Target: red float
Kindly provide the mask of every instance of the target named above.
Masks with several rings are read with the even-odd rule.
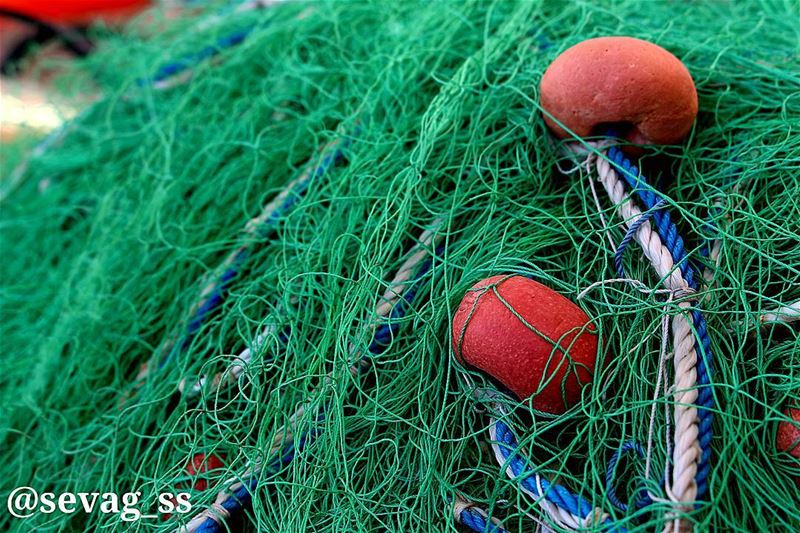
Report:
[[[33,18],[53,23],[73,25],[87,24],[93,20],[118,21],[130,17],[151,4],[151,0],[39,0],[0,0],[0,8],[9,11],[29,16]]]
[[[567,129],[580,137],[604,134],[604,128],[613,126],[621,129],[620,136],[635,144],[674,144],[683,139],[690,130],[698,112],[698,99],[694,83],[687,69],[679,59],[665,49],[643,40],[627,37],[603,37],[584,41],[566,50],[553,61],[544,74],[540,86],[540,99],[543,109],[553,117],[545,115],[546,124],[560,139],[572,136]]]
[[[488,278],[473,286],[464,297],[453,319],[452,330],[453,348],[458,359],[463,363],[481,370],[496,379],[523,400],[532,397],[532,404],[535,409],[555,414],[561,413],[579,401],[582,387],[591,381],[595,365],[598,342],[596,331],[588,316],[570,300],[541,284],[519,275],[501,275]]]
[[[784,414],[792,419],[794,423],[786,421],[781,422],[778,427],[776,442],[777,447],[780,451],[789,453],[795,457],[800,458],[800,409],[791,409],[785,409]]]
[[[796,459],[800,459],[800,409],[789,408],[784,411],[785,415],[791,418],[793,422],[785,421],[781,422],[778,426],[776,438],[776,447],[779,451],[788,453]],[[800,485],[800,475],[795,480]]]

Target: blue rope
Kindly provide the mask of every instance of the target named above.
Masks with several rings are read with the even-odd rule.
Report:
[[[140,87],[151,83],[157,83],[184,72],[194,66],[205,60],[215,56],[225,50],[236,46],[242,43],[249,35],[254,28],[249,28],[228,35],[221,38],[213,45],[208,46],[195,53],[186,56],[176,61],[164,65],[158,69],[151,79],[139,79],[137,82]]]
[[[577,495],[572,494],[567,488],[557,484],[551,484],[528,467],[528,463],[518,450],[518,445],[512,431],[504,422],[498,419],[495,423],[496,436],[500,452],[505,462],[505,466],[510,468],[523,487],[537,497],[541,497],[560,508],[572,514],[585,519],[593,513],[593,506],[589,502]],[[618,525],[608,517],[602,522],[608,532],[627,533],[626,529]]]
[[[194,337],[208,318],[223,302],[231,283],[238,275],[249,254],[247,250],[240,250],[236,255],[232,263],[220,276],[215,284],[215,288],[198,309],[190,316],[185,334],[177,345],[177,351],[181,352],[188,348]],[[312,180],[321,177],[344,157],[344,150],[350,145],[351,141],[347,139],[331,153],[324,155],[319,163],[312,171],[314,177],[299,184],[285,200],[264,222],[258,230],[258,238],[266,238],[269,234],[306,191]],[[159,368],[163,367],[171,359],[175,352],[174,349],[159,362]]]
[[[698,408],[700,456],[697,473],[695,477],[698,489],[698,500],[707,493],[710,467],[711,449],[714,399],[711,384],[713,373],[713,354],[711,348],[711,341],[704,316],[698,308],[691,312],[692,319],[700,345],[697,367],[698,379],[698,397],[696,403]],[[691,263],[687,259],[687,254],[683,241],[669,215],[669,211],[659,209],[652,215],[657,230],[666,247],[670,250],[674,261],[679,267],[689,286],[696,290],[698,286]],[[653,209],[662,198],[640,173],[639,169],[628,160],[619,148],[613,147],[608,150],[609,159],[647,209]]]
[[[620,459],[629,453],[633,452],[640,457],[646,456],[641,446],[637,441],[628,441],[623,443],[620,449],[614,453],[608,463],[606,474],[606,491],[607,497],[612,504],[619,509],[624,512],[628,510],[628,504],[624,503],[618,498],[614,484],[614,480],[617,465]],[[635,504],[636,508],[642,508],[652,503],[652,500],[645,489],[641,489],[638,494]]]
[[[460,523],[478,533],[509,533],[505,529],[486,519],[484,515],[472,508],[466,508],[460,513],[459,517]]]
[[[387,349],[399,327],[399,322],[392,323],[392,318],[402,318],[405,314],[409,305],[417,293],[424,276],[430,269],[432,265],[432,259],[428,259],[421,265],[416,274],[414,282],[390,312],[388,323],[377,328],[369,348],[369,354],[378,355]],[[221,505],[232,515],[239,513],[250,503],[253,492],[258,482],[258,477],[254,475],[224,501]],[[290,445],[265,469],[268,475],[276,474],[293,459],[296,450],[300,450],[314,438],[320,432],[317,428],[302,435],[297,446]],[[196,533],[219,533],[227,529],[213,518],[208,518],[196,529]],[[317,421],[324,419],[324,408],[318,417]],[[490,529],[489,531],[500,533],[507,533],[500,529]],[[365,355],[364,359],[369,359],[369,355]],[[443,248],[439,247],[436,253]]]
[[[255,489],[258,483],[258,477],[254,475],[247,480],[225,500],[220,504],[224,509],[232,515],[239,513],[250,503],[252,493]],[[318,430],[314,429],[301,436],[297,446],[293,444],[288,446],[282,451],[281,455],[271,462],[265,469],[267,473],[273,475],[279,473],[282,468],[289,464],[295,455],[295,452],[300,450],[307,444],[318,434]],[[218,533],[223,530],[223,526],[214,519],[209,517],[197,527],[196,533]],[[320,416],[317,420],[321,420]]]
[[[400,323],[392,320],[403,317],[412,301],[415,297],[422,283],[422,278],[430,269],[432,265],[432,259],[429,258],[423,262],[419,268],[414,283],[405,291],[400,300],[392,309],[388,317],[387,323],[382,325],[377,328],[373,336],[373,340],[368,349],[369,354],[377,355],[383,352],[391,343],[399,330]],[[439,246],[434,250],[434,255],[438,256],[444,251],[444,246]]]
[[[216,309],[222,302],[229,286],[238,274],[240,268],[249,256],[249,253],[245,250],[240,250],[236,255],[231,265],[222,273],[214,289],[190,319],[185,336],[180,345],[181,351],[187,348],[193,337],[200,330],[208,315]]]

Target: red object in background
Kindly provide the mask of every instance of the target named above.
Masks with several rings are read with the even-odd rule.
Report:
[[[800,459],[800,409],[788,408],[783,413],[791,418],[793,422],[784,421],[779,424],[776,436],[776,446],[779,451],[788,453],[796,459]],[[794,479],[800,486],[800,475]]]
[[[93,47],[91,42],[76,29],[88,26],[93,22],[100,21],[112,26],[120,24],[150,5],[152,0],[0,0],[0,65],[4,74],[10,74],[10,65],[19,61],[24,55],[29,41],[44,43],[58,36],[62,42],[76,55],[82,56],[89,52]]]
[[[788,453],[797,458],[800,458],[800,409],[791,409],[786,409],[784,413],[792,419],[794,423],[784,421],[779,424],[776,441],[777,447],[780,451]]]
[[[562,413],[580,400],[582,387],[591,381],[596,359],[598,339],[595,329],[587,315],[571,301],[546,286],[524,277],[498,275],[486,279],[473,286],[464,297],[453,319],[452,338],[453,348],[460,361],[485,372],[499,381],[523,400],[533,396],[532,403],[535,409],[555,414]]]
[[[226,456],[208,455],[198,453],[193,456],[187,464],[184,471],[189,475],[194,477],[201,473],[201,478],[195,480],[191,488],[198,491],[205,491],[208,487],[208,480],[202,478],[202,474],[211,471],[220,469],[225,467],[223,461]],[[161,520],[169,520],[173,515],[170,513],[162,513]],[[175,488],[182,489],[186,487],[186,483],[179,483]],[[177,499],[173,497],[169,499],[173,505],[177,505]]]
[[[194,455],[191,460],[187,465],[185,469],[188,475],[195,476],[213,470],[224,468],[223,458],[214,455],[205,456],[207,455],[200,453]],[[208,480],[200,478],[195,481],[193,488],[200,491],[205,491],[208,487]]]
[[[69,25],[83,25],[95,20],[116,21],[123,20],[132,16],[151,4],[151,0],[27,0],[0,0],[0,9],[17,13],[48,22]]]

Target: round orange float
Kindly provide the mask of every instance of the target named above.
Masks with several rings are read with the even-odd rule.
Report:
[[[454,317],[452,327],[452,343],[457,358],[466,365],[479,369],[496,379],[521,399],[531,398],[534,409],[555,414],[561,413],[579,401],[582,387],[591,381],[594,370],[598,341],[595,329],[587,315],[571,301],[546,286],[521,276],[500,276],[488,278],[474,285],[464,297]]]
[[[615,128],[622,137],[635,144],[673,144],[683,139],[690,130],[697,114],[698,98],[691,75],[681,61],[668,51],[652,43],[629,37],[602,37],[584,41],[566,50],[553,61],[544,74],[540,86],[540,101],[545,112],[545,122],[559,138],[580,137],[604,134],[608,128]]]

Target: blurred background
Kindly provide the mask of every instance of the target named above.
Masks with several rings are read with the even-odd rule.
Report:
[[[0,144],[0,162],[3,178],[7,177],[29,149],[99,97],[99,87],[93,83],[91,72],[68,68],[72,59],[88,56],[104,45],[104,40],[115,35],[134,33],[143,38],[158,32],[164,22],[196,11],[208,2],[168,0],[54,0],[42,1],[20,0],[0,0]]]

